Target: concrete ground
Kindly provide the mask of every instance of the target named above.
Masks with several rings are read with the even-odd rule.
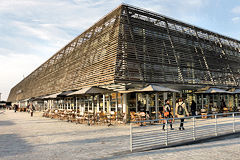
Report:
[[[41,114],[36,112],[33,118],[27,113],[17,112],[0,110],[0,160],[47,160],[45,159],[54,160],[97,159],[176,159],[230,159],[240,159],[240,134],[232,135],[206,141],[207,142],[156,150],[141,152],[129,153],[129,126],[89,126],[65,122],[41,117]]]

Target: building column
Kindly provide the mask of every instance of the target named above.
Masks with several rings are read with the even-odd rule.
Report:
[[[206,97],[207,101],[207,110],[208,112],[206,113],[209,113],[209,109],[210,103],[209,105],[210,101],[210,96],[208,95],[206,95],[207,99]]]
[[[106,108],[108,108],[107,112],[110,113],[111,111],[111,96],[112,95],[108,94],[108,107]]]
[[[76,104],[75,108],[76,106],[76,112],[78,110],[78,106],[77,97],[76,98]]]
[[[115,112],[118,112],[118,93],[116,93],[116,99],[115,108]]]
[[[167,92],[165,92],[163,93],[163,97],[164,103],[163,101],[164,104],[162,105],[165,105],[165,101],[167,98]]]
[[[158,115],[158,110],[159,106],[158,103],[159,105],[158,97],[158,93],[155,93],[155,110],[156,114],[156,118],[157,120],[159,116]]]
[[[125,93],[124,92],[122,96],[123,98],[123,108],[124,118],[124,122],[127,122],[128,112],[127,99],[127,94]]]
[[[80,113],[84,113],[84,105],[81,104],[83,103],[81,98],[79,98],[80,106]]]
[[[147,94],[146,97],[146,111],[149,111],[149,94]]]
[[[51,102],[53,100],[48,100],[49,109],[51,110],[52,109]]]
[[[172,104],[173,106],[173,114],[175,118],[176,103],[176,93],[174,91],[173,96]]]
[[[103,94],[103,112],[105,113],[106,112],[105,109],[106,108],[105,103],[105,94]]]
[[[227,95],[227,104],[228,112],[230,109],[230,98],[228,93]]]
[[[100,104],[100,99],[98,94],[97,96],[97,112],[99,112]]]
[[[202,110],[204,106],[202,105],[204,105],[203,102],[204,102],[203,99],[203,94],[201,94],[201,100]]]
[[[84,111],[83,115],[84,114],[86,110],[85,97],[81,100],[83,100],[83,105]]]
[[[95,112],[94,99],[94,96],[92,96],[92,110],[94,114]]]
[[[89,99],[87,97],[88,105],[88,114],[89,112],[90,107],[89,100]]]
[[[237,110],[239,106],[238,102],[239,100],[238,101],[238,96],[239,95],[235,94],[235,100]]]
[[[69,109],[68,98],[67,100],[67,109]]]
[[[212,105],[214,108],[214,103],[215,97],[213,93],[213,105]]]
[[[136,112],[138,112],[138,97],[137,93],[135,93],[136,95]]]

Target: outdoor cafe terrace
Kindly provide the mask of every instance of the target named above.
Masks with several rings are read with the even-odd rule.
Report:
[[[109,125],[126,123],[132,121],[136,121],[160,119],[163,118],[162,114],[164,103],[167,98],[170,102],[171,112],[175,117],[175,108],[178,98],[182,97],[188,109],[189,113],[191,113],[191,104],[193,99],[196,103],[196,115],[200,115],[204,118],[206,118],[208,114],[212,114],[233,112],[240,111],[240,89],[235,89],[225,90],[218,88],[205,87],[195,91],[190,91],[190,90],[181,92],[177,90],[158,85],[153,84],[139,89],[124,91],[115,91],[98,87],[89,87],[74,91],[61,92],[50,95],[28,99],[15,103],[20,106],[19,111],[26,111],[29,103],[31,103],[35,106],[36,110],[44,111],[42,116],[46,117],[68,121],[78,123],[89,124],[107,124]],[[221,104],[223,100],[226,106],[221,109]]]

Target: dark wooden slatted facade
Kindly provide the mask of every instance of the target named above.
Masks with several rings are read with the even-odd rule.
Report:
[[[238,86],[240,81],[240,45],[239,41],[193,26],[168,18],[163,16],[130,6],[123,6],[120,30],[120,43],[126,56],[125,60],[127,64],[124,77],[121,73],[116,77],[120,80],[145,82],[149,83],[167,83],[182,84],[205,85],[234,86]]]
[[[175,20],[164,16],[141,9],[127,5],[121,5],[86,31],[76,38],[53,56],[12,89],[9,96],[8,101],[15,101],[55,93],[62,91],[73,90],[81,88],[85,86],[101,86],[113,84],[138,84],[155,83],[181,85],[211,85],[229,87],[239,87],[240,79],[240,42],[234,39],[187,24]]]

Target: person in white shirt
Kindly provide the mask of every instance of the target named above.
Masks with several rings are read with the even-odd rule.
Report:
[[[184,123],[184,119],[185,115],[189,116],[189,113],[186,107],[186,104],[184,103],[182,98],[179,98],[179,101],[176,105],[176,112],[175,112],[177,117],[180,118],[181,121],[180,124],[179,130],[184,130],[184,126],[183,128]]]

